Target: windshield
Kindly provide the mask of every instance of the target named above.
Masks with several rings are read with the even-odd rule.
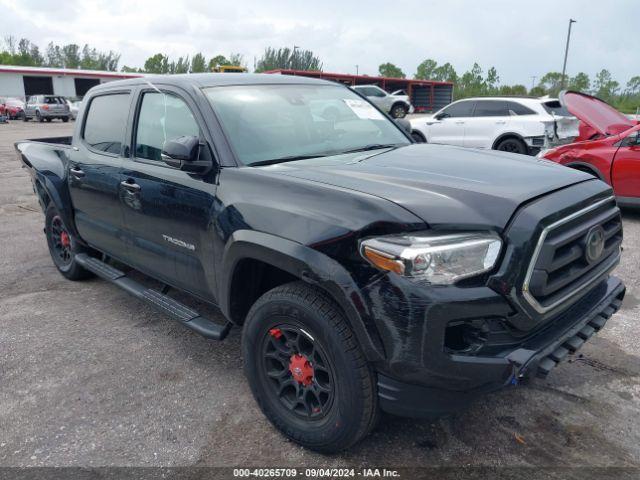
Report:
[[[272,161],[333,155],[355,150],[381,146],[398,146],[412,143],[396,126],[370,104],[347,88],[340,86],[326,85],[250,85],[246,86],[211,87],[203,90],[211,102],[236,153],[242,163],[248,165]]]

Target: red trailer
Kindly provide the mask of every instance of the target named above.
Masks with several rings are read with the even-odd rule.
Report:
[[[297,75],[324,79],[338,82],[348,85],[367,85],[374,84],[391,93],[398,90],[406,91],[416,112],[431,112],[436,111],[450,103],[453,98],[453,83],[428,80],[421,80],[346,74],[324,72],[284,69],[278,69],[265,72],[270,74]]]

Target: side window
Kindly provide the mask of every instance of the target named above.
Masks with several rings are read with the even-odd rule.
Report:
[[[500,101],[477,101],[475,110],[474,115],[476,117],[487,117],[508,116],[510,115],[508,102]]]
[[[536,112],[522,104],[515,102],[509,101],[511,102],[506,102],[509,110],[516,114],[517,115],[534,115],[537,113]]]
[[[135,144],[135,157],[160,161],[162,150],[166,141],[183,136],[199,136],[199,127],[188,105],[181,99],[174,95],[155,92],[148,92],[143,95],[137,124]]]
[[[382,90],[378,88],[373,87],[369,87],[368,89],[370,93],[367,95],[378,97],[385,97],[386,95],[386,93]]]
[[[101,151],[116,154],[120,154],[129,110],[130,99],[130,95],[128,94],[111,94],[98,96],[93,98],[90,103],[83,131],[83,138],[91,148]]]
[[[473,106],[473,101],[463,101],[451,105],[447,107],[441,112],[442,118],[470,117],[472,116]]]

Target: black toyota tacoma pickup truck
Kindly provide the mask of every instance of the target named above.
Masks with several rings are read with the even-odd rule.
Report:
[[[538,159],[501,152],[488,152],[441,145],[414,144],[406,131],[356,92],[342,85],[303,77],[237,74],[204,74],[151,77],[105,83],[92,89],[84,100],[73,137],[16,142],[17,155],[30,173],[45,216],[45,233],[53,261],[62,275],[73,281],[97,274],[206,337],[222,341],[232,326],[242,327],[242,352],[246,375],[255,398],[268,419],[288,437],[309,448],[331,453],[351,446],[371,430],[380,411],[409,416],[434,416],[462,408],[479,395],[537,376],[542,377],[599,330],[620,306],[625,290],[621,281],[609,274],[621,259],[622,219],[610,187],[590,175]],[[207,318],[170,295],[169,289],[180,290],[219,307],[226,324]],[[160,282],[163,288],[148,288],[139,275],[127,275],[131,268]]]

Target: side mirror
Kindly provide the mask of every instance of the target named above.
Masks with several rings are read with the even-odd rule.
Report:
[[[438,114],[433,117],[437,120],[441,120],[449,116],[447,113],[442,112]]]
[[[397,125],[409,134],[411,134],[412,130],[411,123],[407,120],[403,118],[398,118],[394,120]]]
[[[201,151],[200,139],[196,136],[182,136],[166,142],[161,152],[161,159],[168,165],[187,172],[196,173],[205,173],[211,168],[212,164],[211,159],[206,155],[200,155]]]

